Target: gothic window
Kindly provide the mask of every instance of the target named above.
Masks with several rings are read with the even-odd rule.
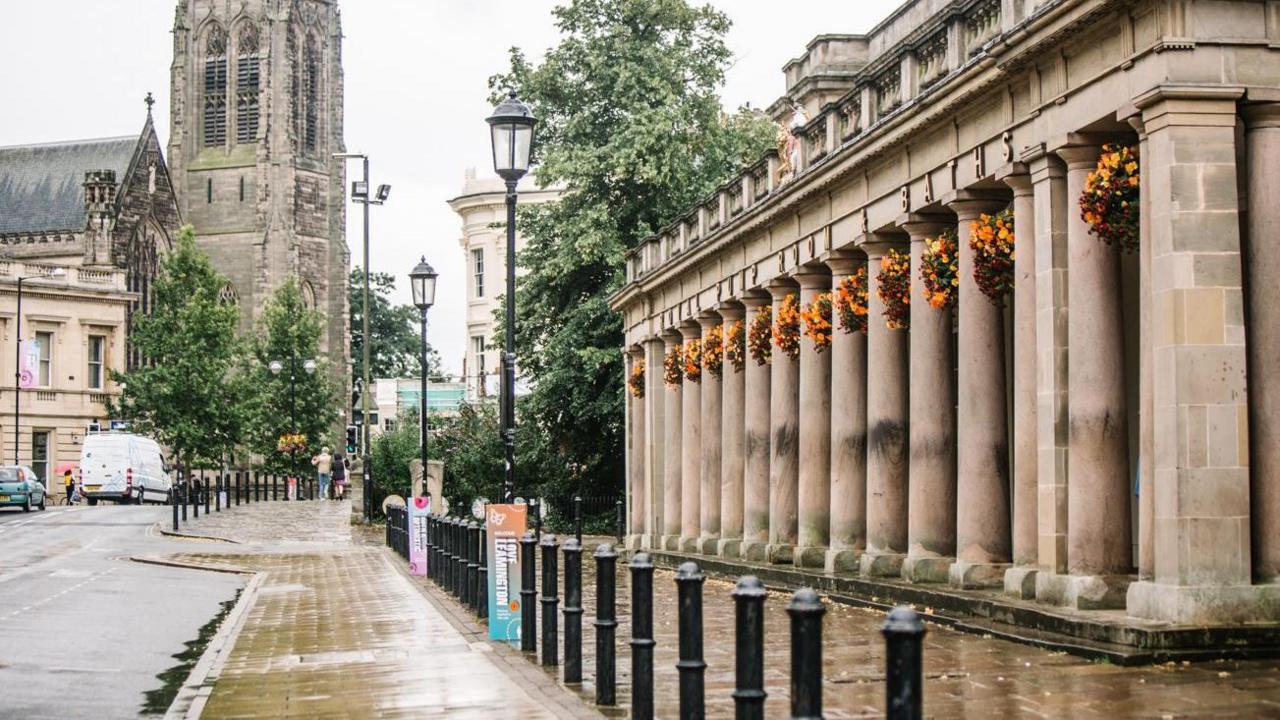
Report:
[[[238,305],[239,299],[235,288],[231,283],[227,283],[221,290],[219,294],[219,302],[224,305],[234,306]]]
[[[227,50],[226,35],[220,26],[213,24],[206,39],[204,67],[204,114],[203,118],[204,146],[213,147],[225,144],[227,128],[226,108],[227,104]]]
[[[259,52],[259,31],[253,23],[244,23],[238,36],[237,59],[237,143],[251,143],[257,139],[259,120],[260,63]]]
[[[128,319],[128,332],[132,332],[133,320],[135,316],[149,316],[152,311],[154,298],[152,284],[158,272],[158,246],[163,235],[157,228],[149,224],[142,224],[135,232],[129,244],[126,259],[126,279],[127,289],[136,296],[130,303]],[[127,357],[127,368],[132,369],[141,365],[142,359],[136,348],[130,347]]]
[[[307,152],[314,153],[318,146],[319,100],[320,66],[315,37],[307,37],[303,61],[304,82],[303,86],[304,96],[304,126],[303,131],[304,147]]]
[[[295,64],[290,75],[289,102],[290,126],[296,134],[300,128],[300,109],[301,99],[300,95],[299,74],[296,63],[298,55],[296,34],[290,30],[287,41],[287,58]],[[296,149],[297,144],[295,135],[293,142]]]
[[[316,294],[314,288],[309,281],[302,281],[300,288],[302,302],[305,309],[310,310],[316,309]]]

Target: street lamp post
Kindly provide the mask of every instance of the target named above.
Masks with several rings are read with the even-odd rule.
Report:
[[[490,127],[495,172],[505,181],[507,218],[506,237],[506,278],[504,350],[502,360],[501,429],[505,450],[504,502],[511,503],[514,497],[515,393],[515,264],[517,183],[529,170],[535,119],[529,107],[517,98],[515,91],[511,90],[506,98],[486,120]]]
[[[23,385],[21,364],[22,340],[22,317],[23,281],[42,278],[65,278],[66,270],[60,267],[52,269],[48,274],[32,276],[18,276],[16,283],[15,349],[14,424],[14,453],[13,464],[20,464],[20,393]]]
[[[363,205],[363,225],[362,308],[361,328],[362,338],[361,444],[362,451],[361,465],[364,482],[364,521],[369,522],[372,516],[370,475],[369,470],[369,407],[368,394],[370,386],[369,290],[370,286],[369,275],[370,222],[369,209],[371,205],[383,205],[389,197],[391,186],[384,183],[378,187],[375,198],[369,198],[370,176],[370,164],[368,155],[357,153],[338,153],[333,156],[339,159],[361,159],[363,172],[362,180],[352,182],[352,201]]]
[[[434,304],[437,274],[423,256],[420,262],[409,274],[414,304],[421,312],[420,379],[421,383],[420,402],[420,430],[421,434],[420,451],[422,467],[423,493],[429,504],[431,499],[428,477],[428,406],[427,402],[428,372],[427,317],[429,308]]]
[[[296,401],[297,357],[296,351],[291,350],[289,364],[290,431],[291,435],[297,435]],[[296,457],[296,443],[290,442],[290,461],[291,471],[295,479],[295,492],[294,501],[299,500],[300,475]],[[315,359],[307,359],[302,365],[307,374],[313,374],[317,366]],[[273,375],[278,375],[283,369],[283,364],[279,361],[272,361],[268,366]]]

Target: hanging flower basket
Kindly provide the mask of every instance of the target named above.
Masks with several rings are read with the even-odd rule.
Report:
[[[813,341],[816,352],[822,352],[831,345],[832,321],[832,293],[818,293],[813,302],[804,307],[801,314],[805,325],[804,335]]]
[[[846,333],[858,332],[866,333],[868,312],[867,283],[867,270],[865,266],[861,266],[850,276],[841,281],[836,287],[833,300],[842,331]]]
[[[277,443],[277,452],[286,453],[298,451],[305,451],[307,446],[306,436],[299,433],[286,433],[279,436]]]
[[[885,304],[884,315],[888,329],[908,329],[910,324],[910,257],[891,248],[881,259],[881,267],[877,277],[878,285],[877,292],[879,299]]]
[[[745,324],[743,320],[737,320],[725,328],[725,356],[736,372],[740,372],[745,368],[746,352],[746,337]]]
[[[638,399],[643,399],[645,394],[645,362],[642,359],[634,364],[628,382],[629,389],[632,395]]]
[[[969,244],[974,253],[974,278],[980,290],[998,306],[1002,306],[1004,296],[1014,288],[1015,237],[1013,212],[1007,209],[993,215],[983,214],[971,223]]]
[[[685,345],[683,354],[684,360],[684,373],[685,379],[691,382],[699,383],[701,378],[702,364],[702,342],[698,339],[694,339],[688,341]]]
[[[1090,226],[1090,233],[1110,245],[1118,246],[1123,252],[1137,252],[1140,242],[1139,208],[1140,179],[1137,147],[1128,147],[1106,144],[1095,169],[1087,176],[1084,189],[1079,200],[1082,219]]]
[[[765,365],[771,361],[772,345],[771,346],[772,306],[767,304],[757,308],[748,330],[747,344],[751,356],[757,365]]]
[[[776,316],[772,332],[774,344],[790,358],[795,359],[799,353],[799,341],[801,329],[801,320],[797,297],[794,293],[785,296]]]
[[[925,240],[921,260],[920,272],[922,283],[922,292],[931,307],[937,309],[947,309],[955,306],[959,289],[957,234],[954,229],[948,228],[935,238]]]
[[[716,379],[721,378],[723,370],[724,335],[722,325],[715,325],[709,329],[702,342],[702,365]]]
[[[665,385],[672,388],[681,386],[683,374],[683,359],[682,346],[676,345],[667,352],[664,357],[663,368],[664,371],[663,376]]]

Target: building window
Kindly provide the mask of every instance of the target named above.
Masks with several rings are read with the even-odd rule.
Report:
[[[237,60],[237,142],[242,144],[256,141],[258,133],[259,116],[260,63],[259,58],[259,32],[253,24],[247,22],[241,29],[238,37]]]
[[[476,375],[481,378],[486,372],[485,356],[486,344],[484,336],[472,336],[473,349],[473,353],[475,357],[476,367]]]
[[[308,37],[305,45],[303,64],[304,73],[303,86],[304,97],[303,130],[304,147],[307,152],[314,153],[318,148],[319,98],[320,67],[318,51],[314,37]]]
[[[204,146],[213,147],[224,145],[226,141],[226,130],[227,56],[226,37],[221,27],[214,25],[210,31],[206,41],[204,71],[204,116],[203,120]]]
[[[32,445],[32,459],[31,468],[42,483],[47,485],[46,480],[48,476],[49,464],[49,454],[50,432],[46,430],[33,430],[31,439]]]
[[[473,271],[474,279],[475,297],[480,298],[484,297],[484,253],[483,249],[472,249],[472,255]]]
[[[207,204],[211,204],[213,199],[213,187],[212,178],[208,178],[206,182],[206,200]]]
[[[88,378],[87,385],[89,389],[99,390],[103,388],[105,366],[105,355],[106,337],[99,335],[90,335],[88,339]]]
[[[53,338],[52,332],[36,332],[35,339],[39,352],[38,375],[37,385],[41,387],[49,387],[51,383],[52,372],[51,357]]]

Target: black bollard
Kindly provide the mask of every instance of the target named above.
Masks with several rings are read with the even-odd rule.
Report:
[[[180,479],[177,488],[179,496],[179,501],[181,505],[181,520],[185,523],[188,517],[188,482],[184,479]]]
[[[176,483],[171,483],[169,494],[169,498],[172,509],[173,519],[172,517],[173,531],[178,532],[180,528],[179,521],[179,514],[181,502],[178,487]]]
[[[222,479],[220,475],[214,477],[213,485],[214,495],[214,508],[215,512],[221,512],[222,488]]]
[[[565,601],[562,613],[564,617],[564,671],[563,682],[568,683],[582,683],[582,547],[578,539],[570,538],[563,543],[565,586]]]
[[[532,505],[534,515],[535,529],[535,534],[540,543],[542,536],[542,528],[543,522],[542,503],[535,501]]]
[[[442,561],[442,549],[441,516],[437,513],[432,516],[431,521],[432,543],[432,552],[429,559],[429,572],[432,580],[439,586],[442,584],[442,578],[440,570]]]
[[[192,516],[193,520],[199,518],[201,500],[200,495],[200,486],[198,478],[192,478],[191,482]]]
[[[457,563],[456,519],[447,517],[446,522],[447,543],[446,550],[447,554],[445,571],[447,575],[447,588],[450,593],[457,596],[459,592],[456,573]]]
[[[521,550],[521,648],[522,652],[537,653],[536,621],[537,616],[535,599],[536,593],[536,537],[533,531],[526,531],[520,540]]]
[[[479,537],[478,583],[479,593],[477,611],[479,619],[486,619],[488,615],[488,603],[489,597],[487,579],[487,529],[482,523],[478,529]]]
[[[432,553],[433,549],[432,542],[432,529],[433,516],[428,513],[424,529],[425,534],[424,559],[427,563],[427,576],[430,580],[434,565],[432,558]]]
[[[467,604],[469,596],[469,588],[466,582],[466,574],[467,564],[465,535],[466,537],[466,521],[462,518],[456,518],[454,530],[455,543],[455,584],[458,599],[463,605]]]
[[[732,593],[735,603],[736,635],[736,660],[734,700],[735,704],[735,717],[739,720],[763,720],[766,695],[763,682],[764,664],[764,603],[768,595],[762,582],[756,576],[742,576]]]
[[[210,486],[209,479],[205,477],[203,471],[201,474],[201,480],[203,485],[204,511],[207,516],[210,512]]]
[[[559,664],[558,629],[557,607],[559,603],[558,592],[558,563],[556,553],[557,547],[555,535],[550,533],[542,537],[539,544],[542,552],[542,580],[540,601],[542,609],[542,666],[555,666]]]
[[[594,624],[596,631],[596,704],[610,706],[616,704],[616,661],[615,636],[617,624],[616,617],[616,567],[617,553],[610,544],[604,543],[598,546],[594,554],[596,565],[596,617]]]
[[[620,499],[615,502],[616,511],[615,524],[615,534],[620,543],[624,539],[625,519],[625,508],[623,500]]]
[[[465,529],[467,545],[467,577],[469,606],[474,613],[479,611],[479,553],[478,549],[479,539],[479,526],[476,521],[470,520]]]
[[[679,675],[679,707],[681,720],[698,720],[705,717],[704,675],[706,664],[703,658],[702,589],[705,578],[696,563],[690,561],[682,564],[677,570],[675,579],[678,595],[678,613],[679,659],[676,665]]]
[[[652,720],[654,713],[654,688],[653,657],[655,642],[653,638],[653,565],[651,557],[646,553],[637,553],[630,562],[632,602],[632,638],[630,642],[632,653],[632,720]]]
[[[820,720],[822,716],[822,620],[826,610],[814,589],[804,588],[795,592],[786,609],[791,618],[791,717],[798,720]]]
[[[452,555],[453,544],[452,531],[452,519],[446,516],[441,518],[441,535],[442,539],[441,556],[441,565],[440,570],[443,590],[452,593],[453,562]]]
[[[263,499],[262,494],[261,471],[254,471],[252,476],[254,485],[253,490],[253,498],[254,502],[259,502]]]
[[[573,499],[574,511],[574,522],[575,536],[580,546],[582,542],[582,497],[576,493]]]
[[[888,720],[920,720],[923,716],[923,680],[922,667],[923,661],[922,642],[926,629],[916,612],[910,606],[899,606],[890,612],[882,628],[886,643],[886,689],[887,695],[886,712]]]
[[[278,500],[278,476],[272,473],[271,480],[271,500],[274,501]]]

